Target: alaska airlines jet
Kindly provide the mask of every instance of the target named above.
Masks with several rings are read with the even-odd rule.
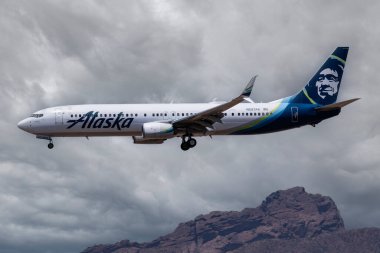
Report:
[[[159,104],[105,104],[71,105],[48,108],[35,112],[29,117],[19,122],[18,127],[26,132],[36,135],[37,138],[49,140],[48,149],[54,148],[52,137],[77,137],[102,136],[132,136],[134,143],[139,144],[162,144],[165,140],[175,137],[182,137],[181,149],[186,150],[195,147],[197,142],[194,137],[220,135],[248,135],[269,133],[310,125],[314,126],[324,120],[338,115],[342,107],[354,102],[357,98],[336,103],[349,47],[338,47],[306,85],[303,89],[294,95],[267,103],[255,103],[249,99],[256,77],[253,77],[240,95],[228,102],[218,103]]]

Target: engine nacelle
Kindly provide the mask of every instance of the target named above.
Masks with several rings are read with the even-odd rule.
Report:
[[[173,137],[174,133],[174,130],[172,124],[168,123],[152,122],[150,123],[144,123],[142,127],[143,135],[144,138],[151,138],[151,139],[155,138],[159,139],[164,138],[169,138]]]

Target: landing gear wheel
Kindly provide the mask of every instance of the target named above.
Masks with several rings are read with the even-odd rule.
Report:
[[[187,151],[190,147],[188,143],[186,142],[182,142],[181,144],[181,148],[183,151]]]
[[[196,139],[192,138],[190,138],[187,142],[190,148],[191,148],[195,147],[197,143]]]
[[[49,143],[48,146],[49,149],[51,149],[55,146],[54,145],[53,143]]]

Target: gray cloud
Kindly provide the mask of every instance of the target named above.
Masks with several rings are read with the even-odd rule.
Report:
[[[348,227],[380,226],[379,186],[380,138],[376,113],[380,90],[377,86],[379,59],[378,36],[372,28],[380,26],[376,1],[357,2],[322,1],[209,1],[83,1],[19,1],[1,2],[0,14],[0,104],[3,113],[0,122],[2,133],[0,149],[0,225],[0,252],[78,252],[87,246],[125,239],[148,241],[173,230],[177,223],[214,210],[237,210],[258,205],[265,196],[275,190],[302,184],[310,192],[317,192],[334,197]],[[200,138],[196,149],[184,153],[179,148],[179,140],[170,140],[163,146],[134,146],[129,138],[55,139],[56,149],[48,150],[45,143],[17,129],[17,122],[31,113],[42,108],[65,104],[99,103],[176,102],[205,102],[214,99],[227,100],[239,92],[252,75],[259,74],[253,96],[255,101],[270,101],[297,92],[336,46],[347,45],[351,48],[339,99],[358,97],[363,99],[344,109],[340,116],[322,123],[315,128],[308,127],[262,136]]]

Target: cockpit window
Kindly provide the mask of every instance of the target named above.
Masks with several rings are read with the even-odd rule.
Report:
[[[32,114],[31,117],[36,118],[44,117],[43,116],[43,114]]]

